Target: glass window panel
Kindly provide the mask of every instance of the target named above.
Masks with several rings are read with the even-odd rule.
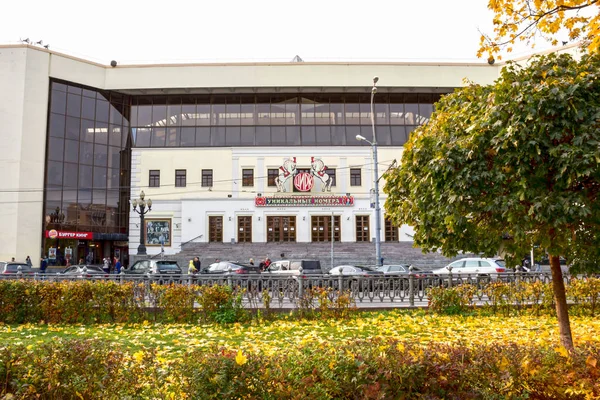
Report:
[[[301,124],[304,125],[314,125],[315,123],[315,104],[313,103],[305,103],[301,104]],[[303,99],[303,101],[309,101],[311,100]]]
[[[112,105],[111,103],[110,108],[110,123],[113,124],[118,125],[122,125],[123,121],[122,112],[124,107],[120,104]]]
[[[202,146],[200,147],[210,146],[211,142],[211,131],[209,127],[199,127],[197,128],[196,129],[196,146]]]
[[[364,141],[360,141],[356,139],[356,135],[362,134],[360,132],[360,127],[358,126],[346,126],[345,132],[346,140],[346,145],[355,146],[359,146],[364,144],[365,142]]]
[[[114,168],[119,168],[120,166],[120,148],[118,147],[109,146],[108,149],[108,166]]]
[[[241,107],[241,125],[254,125],[256,124],[255,115],[255,105],[253,104],[242,104]]]
[[[373,142],[373,135],[372,126],[364,126],[364,125],[360,127],[360,134],[368,140],[372,142]],[[361,140],[360,142],[364,145],[368,145],[368,143],[364,141]]]
[[[119,187],[119,182],[120,176],[119,169],[113,168],[109,168],[107,173],[108,179],[108,183],[107,187],[110,189],[118,189]]]
[[[418,94],[405,94],[405,125],[413,125],[417,124],[418,112]]]
[[[151,130],[152,133],[150,146],[153,147],[165,147],[166,132],[165,128],[158,128],[156,127]]]
[[[270,125],[271,121],[270,120],[270,104],[266,103],[268,104],[256,104],[256,112],[257,124],[259,125],[266,126]]]
[[[314,127],[308,126],[303,126],[301,130],[302,140],[302,145],[316,145],[316,132]]]
[[[74,86],[69,85],[67,90],[69,94],[70,93],[81,95],[82,93],[82,88]]]
[[[317,145],[324,145],[328,146],[331,145],[331,141],[330,128],[329,126],[317,126],[316,129],[316,139]]]
[[[346,143],[346,137],[345,133],[346,127],[343,125],[334,125],[336,126],[331,126],[331,139],[332,145],[336,146],[340,145],[345,145]]]
[[[227,104],[226,107],[226,125],[231,126],[239,126],[241,123],[241,105],[239,104]]]
[[[104,122],[108,122],[109,120],[109,104],[107,101],[101,100],[97,100],[96,105],[96,120],[99,121]]]
[[[274,146],[282,146],[286,145],[287,142],[286,137],[286,127],[284,126],[272,126],[271,129],[271,145]]]
[[[270,114],[271,120],[271,125],[285,125],[286,123],[286,105],[282,103],[279,103],[275,104],[271,104],[271,110]]]
[[[183,127],[185,128],[181,128],[181,130],[180,145],[184,147],[193,147],[195,144],[195,135],[196,129],[193,127]]]
[[[132,126],[135,122],[136,126],[151,126],[152,124],[152,106],[150,105],[139,105],[137,108],[137,121],[132,121]]]
[[[81,121],[80,134],[78,138],[79,140],[89,142],[93,142],[94,140],[94,136],[95,128],[94,121],[87,120],[83,119]]]
[[[299,114],[299,110],[300,106],[299,104],[295,102],[296,100],[294,99],[294,103],[286,103],[285,106],[285,113],[286,125],[299,125],[300,121]]]
[[[90,165],[93,164],[94,156],[94,146],[92,143],[80,142],[79,151],[79,162],[82,164],[86,164]]]
[[[84,87],[82,95],[85,96],[90,97],[95,99],[96,95],[96,92],[92,90],[86,89]]]
[[[53,82],[52,85],[52,89],[64,92],[68,91],[67,90],[67,85],[63,84],[64,83]]]
[[[433,104],[425,104],[421,103],[420,105],[419,103],[419,113],[420,117],[418,123],[422,125],[428,123],[431,116],[433,112]]]
[[[333,125],[341,125],[345,124],[344,113],[344,104],[342,103],[333,103],[331,104],[330,105],[330,123]]]
[[[96,143],[105,144],[107,144],[108,140],[108,124],[101,122],[96,122],[95,127],[95,131],[94,138]]]
[[[64,160],[67,162],[72,162],[76,163],[78,162],[79,146],[79,142],[74,140],[66,140],[65,143],[65,151]]]
[[[301,145],[301,143],[300,126],[287,126],[286,129],[286,144],[289,145],[294,146]]]
[[[370,99],[368,99],[362,98],[359,106],[360,112],[360,124],[363,125],[371,125],[371,118]]]
[[[69,187],[77,187],[78,185],[78,166],[77,164],[65,163],[64,166],[64,177],[63,182],[64,186]]]
[[[93,187],[96,188],[106,188],[107,180],[107,169],[106,167],[102,167],[96,166],[98,167],[94,167]]]
[[[266,126],[259,126],[257,127],[256,128],[256,137],[255,144],[258,146],[269,146],[270,144],[270,127]]]
[[[167,113],[166,98],[154,98],[153,101],[152,114],[152,118],[153,126],[162,127],[166,126]]]
[[[48,159],[58,161],[63,161],[64,143],[64,139],[58,138],[50,137],[48,147]]]
[[[81,114],[82,118],[90,119],[91,120],[95,119],[95,112],[96,102],[95,98],[83,97],[82,100],[82,107]]]
[[[66,124],[64,115],[61,115],[52,113],[50,116],[50,136],[59,137],[64,137]]]
[[[179,97],[169,97],[168,101],[167,110],[167,124],[170,126],[181,126],[181,113],[182,115],[181,98]]]
[[[95,159],[94,163],[95,165],[99,165],[106,166],[107,164],[107,158],[108,146],[99,144],[96,144],[94,148],[94,159]]]
[[[122,142],[122,130],[121,126],[110,125],[109,130],[109,144],[115,146],[121,146]]]
[[[391,129],[391,144],[394,146],[399,146],[403,145],[406,141],[406,131],[404,126],[392,126]]]
[[[181,125],[186,126],[195,126],[197,119],[196,104],[183,104],[181,108],[181,114],[180,119]]]
[[[211,145],[214,146],[224,146],[225,144],[225,128],[223,127],[212,127],[211,130]]]
[[[375,117],[376,117],[375,123],[379,125],[387,125],[390,123],[389,116],[389,105],[386,103],[375,103],[374,106]]]
[[[319,103],[315,105],[315,125],[331,125],[334,119],[331,114],[330,107],[329,103]]]
[[[132,131],[134,138],[136,147],[150,147],[151,128],[133,128]]]
[[[358,96],[352,95],[347,98],[345,106],[345,123],[348,125],[360,125],[360,106],[358,103]]]
[[[130,107],[130,111],[129,122],[130,122],[132,126],[137,126],[138,109],[137,104],[137,99],[133,98],[132,101],[132,106]]]
[[[90,205],[92,200],[92,194],[91,190],[83,189],[80,186],[80,190],[78,190],[78,203],[80,204],[80,208],[82,206],[84,207]]]
[[[224,104],[213,104],[212,107],[212,116],[211,125],[225,125],[226,121],[225,115],[226,109]]]
[[[179,146],[180,128],[172,127],[171,127],[167,129],[166,147],[174,147]]]
[[[91,166],[81,165],[79,167],[79,181],[78,185],[80,189],[81,188],[91,189],[92,185],[93,169]]]
[[[67,93],[52,90],[51,101],[51,112],[62,114],[66,114]]]
[[[378,145],[391,145],[391,130],[389,126],[376,126],[376,130],[377,140]]]
[[[404,125],[405,123],[404,103],[392,103],[389,105],[390,111],[390,123],[393,125]]]
[[[199,126],[210,126],[211,122],[211,105],[209,104],[198,104],[197,107],[197,111],[195,117],[195,124]]]
[[[244,146],[254,146],[255,128],[254,126],[244,126],[242,127],[241,128],[241,145]]]
[[[80,121],[82,121],[78,118],[71,117],[67,117],[66,120],[66,138],[71,139],[79,139]]]
[[[241,128],[239,127],[227,127],[226,130],[226,145],[231,146],[239,146],[241,143]]]
[[[106,199],[106,190],[92,190],[92,201],[94,205],[94,208],[92,212],[92,216],[95,223],[102,226],[101,220],[106,217],[104,213],[105,209],[101,205],[105,205]]]
[[[62,185],[63,166],[63,162],[52,161],[48,161],[47,179],[48,185]]]

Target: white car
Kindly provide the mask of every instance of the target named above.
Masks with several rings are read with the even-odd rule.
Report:
[[[457,260],[442,268],[433,270],[432,273],[436,275],[443,276],[448,275],[451,270],[452,275],[471,275],[475,277],[488,277],[494,280],[498,278],[498,274],[506,272],[504,261],[499,259],[485,258],[462,258],[464,259]]]

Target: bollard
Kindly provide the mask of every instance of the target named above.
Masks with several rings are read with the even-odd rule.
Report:
[[[448,273],[449,279],[448,286],[450,289],[453,285],[452,280],[452,267],[450,266],[448,266],[449,274]]]
[[[120,284],[123,284],[125,274],[124,269],[121,269],[121,272],[119,274],[119,280]]]
[[[230,265],[227,270],[227,282],[229,287],[233,290],[232,278],[231,273],[232,273],[232,269]]]
[[[414,306],[414,282],[413,267],[409,265],[409,302],[410,306]]]
[[[20,264],[17,268],[17,276],[18,278],[22,278],[23,273],[22,272],[22,267]]]
[[[80,276],[81,278],[85,278],[87,274],[87,266],[84,266],[81,271]]]
[[[338,290],[341,294],[343,290],[343,276],[340,271],[340,275],[338,277]]]
[[[298,295],[300,300],[302,298],[304,293],[303,286],[304,286],[303,281],[303,269],[300,265],[299,269],[298,282]]]

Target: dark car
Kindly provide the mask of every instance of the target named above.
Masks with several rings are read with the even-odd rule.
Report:
[[[56,274],[69,276],[90,277],[102,277],[102,276],[106,277],[110,276],[99,266],[89,265],[75,265],[66,268]]]
[[[316,260],[298,260],[296,261],[284,260],[272,262],[263,273],[278,276],[299,276],[301,270],[303,276],[308,275],[317,275],[323,273],[321,266],[320,261]]]
[[[137,261],[127,269],[124,270],[125,274],[140,275],[146,274],[157,275],[181,275],[182,271],[177,262],[172,260],[154,260],[151,259],[147,260],[141,260]]]
[[[21,267],[20,271],[24,274],[32,274],[35,272],[30,266],[25,263],[17,262],[0,262],[0,273],[5,274],[17,274],[19,271],[19,267]]]
[[[223,261],[211,264],[208,268],[201,271],[202,274],[232,274],[237,275],[256,274],[260,274],[260,267],[258,266],[242,264],[236,262],[228,261]]]

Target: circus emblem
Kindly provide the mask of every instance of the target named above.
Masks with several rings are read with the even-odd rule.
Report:
[[[295,176],[297,172],[296,165],[296,157],[292,157],[285,160],[282,166],[279,167],[279,175],[275,179],[275,183],[277,187],[278,192],[287,192],[285,185],[287,181]]]
[[[327,168],[324,163],[320,158],[311,157],[311,173],[322,182],[322,191],[325,192],[325,191],[330,192],[333,181],[331,176],[326,172]]]

